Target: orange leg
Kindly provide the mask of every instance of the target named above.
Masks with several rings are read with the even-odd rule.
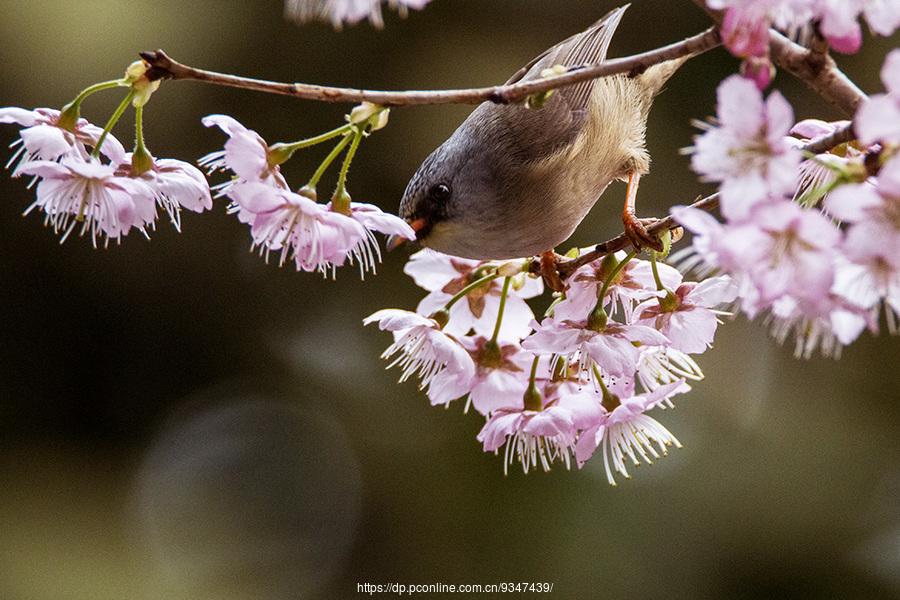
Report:
[[[623,221],[625,229],[625,234],[636,252],[640,252],[644,246],[661,252],[664,248],[659,239],[647,232],[646,226],[653,223],[656,219],[638,219],[635,214],[636,197],[640,175],[634,171],[628,178],[626,200],[623,212]]]

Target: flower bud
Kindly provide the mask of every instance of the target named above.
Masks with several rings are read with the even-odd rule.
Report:
[[[504,277],[509,276],[515,276],[522,273],[523,263],[520,261],[509,261],[502,264],[497,268],[497,274]]]
[[[135,107],[142,107],[148,102],[151,95],[159,88],[160,80],[151,81],[146,75],[149,68],[149,64],[143,60],[132,62],[126,70],[125,82],[130,84],[135,94],[131,104]]]
[[[365,126],[367,123],[370,127],[370,131],[374,131],[383,128],[388,122],[389,109],[369,102],[363,102],[362,104],[353,108],[347,118],[350,123]]]

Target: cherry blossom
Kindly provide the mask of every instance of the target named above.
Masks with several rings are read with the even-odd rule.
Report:
[[[318,20],[330,21],[336,29],[340,29],[345,23],[354,24],[367,18],[375,26],[379,28],[383,26],[381,11],[381,6],[384,0],[287,0],[285,6],[286,15],[290,18],[299,22]],[[431,0],[389,0],[389,5],[394,8],[398,8],[403,15],[408,8],[420,10]]]
[[[294,260],[297,270],[327,274],[344,261],[357,247],[360,241],[368,238],[367,230],[357,221],[339,213],[333,212],[305,196],[261,182],[238,181],[234,183],[228,192],[234,203],[230,210],[237,213],[240,220],[251,225],[253,248],[259,247],[261,254],[267,257],[271,251],[280,252],[279,266],[289,260]]]
[[[477,436],[478,441],[482,442],[485,452],[495,451],[505,444],[506,448],[503,462],[505,475],[508,467],[518,457],[526,474],[532,466],[541,465],[544,471],[549,471],[552,462],[557,459],[562,460],[568,469],[570,458],[570,452],[574,451],[576,436],[573,414],[568,409],[553,407],[545,407],[542,411],[524,410],[498,410],[493,413]]]
[[[213,204],[209,185],[203,173],[188,163],[174,159],[160,159],[154,158],[152,168],[138,175],[136,178],[147,185],[142,189],[150,193],[149,200],[165,209],[176,229],[181,230],[180,209],[185,208],[194,212],[200,212],[211,209]],[[122,177],[134,177],[132,173],[132,153],[127,153],[116,169],[116,175]]]
[[[723,40],[727,48],[735,55],[741,57],[762,56],[768,39],[767,30],[771,25],[792,37],[812,20],[818,21],[820,32],[835,51],[851,54],[859,49],[862,41],[862,33],[858,20],[860,13],[864,15],[872,31],[885,36],[891,35],[900,25],[900,6],[886,0],[708,0],[707,4],[711,8],[727,10],[723,23]]]
[[[830,213],[849,224],[843,246],[842,258],[838,264],[833,291],[859,308],[870,309],[883,302],[888,314],[890,324],[895,323],[900,307],[900,157],[894,157],[882,167],[877,177],[863,183],[844,185],[835,190],[826,200],[826,206]]]
[[[88,157],[85,146],[95,146],[102,134],[103,129],[92,124],[80,117],[73,125],[71,130],[60,125],[60,111],[47,108],[38,108],[31,111],[16,107],[0,108],[0,123],[17,124],[23,127],[20,133],[20,139],[13,143],[12,147],[22,144],[7,164],[8,168],[18,157],[20,161],[12,176],[20,174],[18,167],[32,160],[38,159],[54,161],[69,153],[75,153],[85,161]],[[104,140],[101,150],[115,165],[124,159],[125,153],[123,145],[109,133]]]
[[[625,258],[624,251],[614,254],[614,260],[602,259],[596,260],[581,267],[567,280],[568,286],[565,299],[554,307],[554,317],[558,319],[582,320],[594,309],[601,289],[611,273],[613,267]],[[616,316],[618,308],[622,308],[625,321],[630,321],[633,308],[638,303],[659,294],[650,261],[631,259],[616,275],[607,291],[609,316]],[[682,277],[678,270],[663,263],[658,263],[657,268],[661,281],[666,287],[675,288],[681,283]]]
[[[691,158],[692,167],[707,179],[721,182],[720,201],[723,214],[730,219],[745,218],[753,205],[770,197],[793,194],[796,188],[797,169],[802,156],[785,139],[793,124],[793,112],[787,101],[776,91],[764,101],[761,93],[752,83],[738,76],[731,76],[721,83],[718,89],[718,126],[712,127],[696,139]]]
[[[800,175],[798,188],[794,195],[796,201],[807,207],[817,205],[841,180],[852,179],[856,174],[851,169],[861,170],[866,148],[860,148],[858,142],[851,142],[803,161],[798,169]],[[791,128],[791,133],[801,137],[788,139],[789,142],[799,146],[817,141],[831,135],[849,125],[849,121],[826,122],[816,119],[807,119],[798,123]]]
[[[877,332],[877,323],[872,312],[862,310],[832,292],[813,302],[803,301],[790,296],[785,296],[774,302],[768,319],[773,337],[780,345],[792,333],[795,340],[794,357],[799,358],[810,358],[818,348],[825,357],[840,358],[842,347],[854,342],[867,326]]]
[[[732,276],[737,287],[742,309],[751,318],[785,295],[814,304],[818,298],[826,298],[834,280],[834,260],[843,234],[831,221],[815,210],[804,210],[792,201],[782,200],[757,205],[744,222],[722,225],[709,215],[695,209],[676,208],[671,212],[679,222],[697,235],[693,248],[710,267],[718,267]]]
[[[382,309],[363,320],[364,326],[377,322],[380,329],[393,332],[395,336],[395,342],[380,356],[385,359],[399,353],[397,357],[387,368],[399,365],[402,369],[400,383],[418,372],[420,379],[420,389],[426,389],[441,371],[449,369],[464,379],[471,379],[476,368],[470,356],[455,338],[444,333],[436,321],[411,312],[398,309]]]
[[[877,142],[896,144],[900,144],[900,49],[895,49],[888,54],[881,69],[881,78],[887,93],[873,95],[860,106],[854,119],[855,130],[861,142],[868,145]]]
[[[278,188],[289,188],[280,172],[279,162],[273,154],[273,150],[259,134],[245,127],[231,116],[215,114],[203,118],[202,123],[207,127],[217,126],[229,136],[224,150],[211,153],[201,158],[197,163],[211,170],[231,169],[241,181],[262,182]],[[226,194],[231,182],[220,188],[220,194]]]
[[[404,268],[404,272],[412,277],[418,286],[430,292],[418,305],[417,312],[424,315],[429,315],[443,308],[451,298],[477,279],[489,273],[483,268],[492,264],[454,257],[429,250],[423,250],[412,255]],[[498,317],[503,286],[503,277],[489,282],[472,291],[450,308],[450,319],[444,330],[457,335],[465,335],[471,330],[484,336],[492,336]],[[509,289],[504,308],[499,336],[501,340],[519,340],[531,331],[530,323],[534,316],[525,299],[537,296],[544,291],[541,279],[526,277],[520,290]]]
[[[718,317],[713,308],[721,304],[733,301],[737,291],[729,276],[722,276],[707,279],[699,283],[689,282],[681,284],[671,296],[645,301],[634,310],[633,323],[652,326],[668,338],[671,348],[687,353],[696,354],[703,353],[712,343],[718,324]]]
[[[497,344],[482,336],[464,337],[460,341],[470,354],[476,366],[475,375],[469,384],[469,397],[471,405],[481,414],[488,415],[498,409],[513,409],[522,408],[524,394],[529,382],[528,378],[534,355],[524,351],[518,343],[509,343]]]
[[[135,179],[116,175],[114,167],[93,160],[87,161],[71,156],[64,156],[58,161],[35,160],[19,165],[20,173],[41,177],[37,189],[37,200],[25,211],[26,215],[37,207],[46,214],[45,222],[52,225],[55,232],[62,232],[61,243],[65,240],[81,221],[81,235],[89,233],[95,247],[99,235],[118,240],[134,227],[140,229],[153,222],[156,216],[155,204],[151,199],[154,193],[145,183]]]
[[[648,464],[666,454],[666,447],[674,444],[678,449],[682,445],[666,428],[645,413],[676,395],[691,390],[682,379],[660,387],[651,392],[622,398],[611,396],[613,406],[605,410],[600,422],[582,432],[576,445],[575,454],[579,468],[592,456],[597,447],[601,447],[607,479],[611,485],[616,485],[613,470],[630,479],[624,459],[628,457],[636,467],[642,460]]]
[[[653,328],[640,325],[625,325],[609,321],[602,331],[596,331],[587,327],[586,321],[557,320],[553,318],[546,318],[539,324],[534,325],[535,333],[522,342],[522,347],[536,354],[556,354],[571,360],[577,356],[581,363],[582,371],[594,378],[592,366],[595,364],[606,373],[614,377],[630,377],[634,375],[640,358],[640,348],[634,344],[654,346],[669,344],[667,338]]]

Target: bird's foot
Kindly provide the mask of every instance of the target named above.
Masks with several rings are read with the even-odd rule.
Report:
[[[540,272],[546,285],[555,291],[560,292],[564,291],[565,285],[560,277],[558,267],[562,257],[556,254],[553,250],[542,253],[539,258],[541,267]]]
[[[659,252],[664,252],[664,247],[663,243],[658,235],[649,233],[648,228],[659,220],[654,218],[642,219],[637,218],[633,212],[626,211],[623,215],[623,220],[626,237],[636,252],[640,252],[644,248],[649,248]]]

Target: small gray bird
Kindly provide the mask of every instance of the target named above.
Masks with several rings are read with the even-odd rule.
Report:
[[[646,120],[654,96],[685,59],[654,65],[638,76],[617,75],[583,82],[554,91],[540,110],[518,105],[481,104],[444,143],[425,160],[409,183],[401,202],[400,214],[416,231],[419,244],[450,255],[479,260],[507,259],[545,254],[569,237],[609,184],[616,179],[629,181],[624,217],[628,235],[635,246],[659,246],[634,216],[634,198],[639,177],[649,170],[649,157],[645,147]],[[590,28],[550,48],[516,73],[507,83],[539,79],[544,71],[559,64],[569,69],[603,61],[611,39],[628,5],[612,11]]]

